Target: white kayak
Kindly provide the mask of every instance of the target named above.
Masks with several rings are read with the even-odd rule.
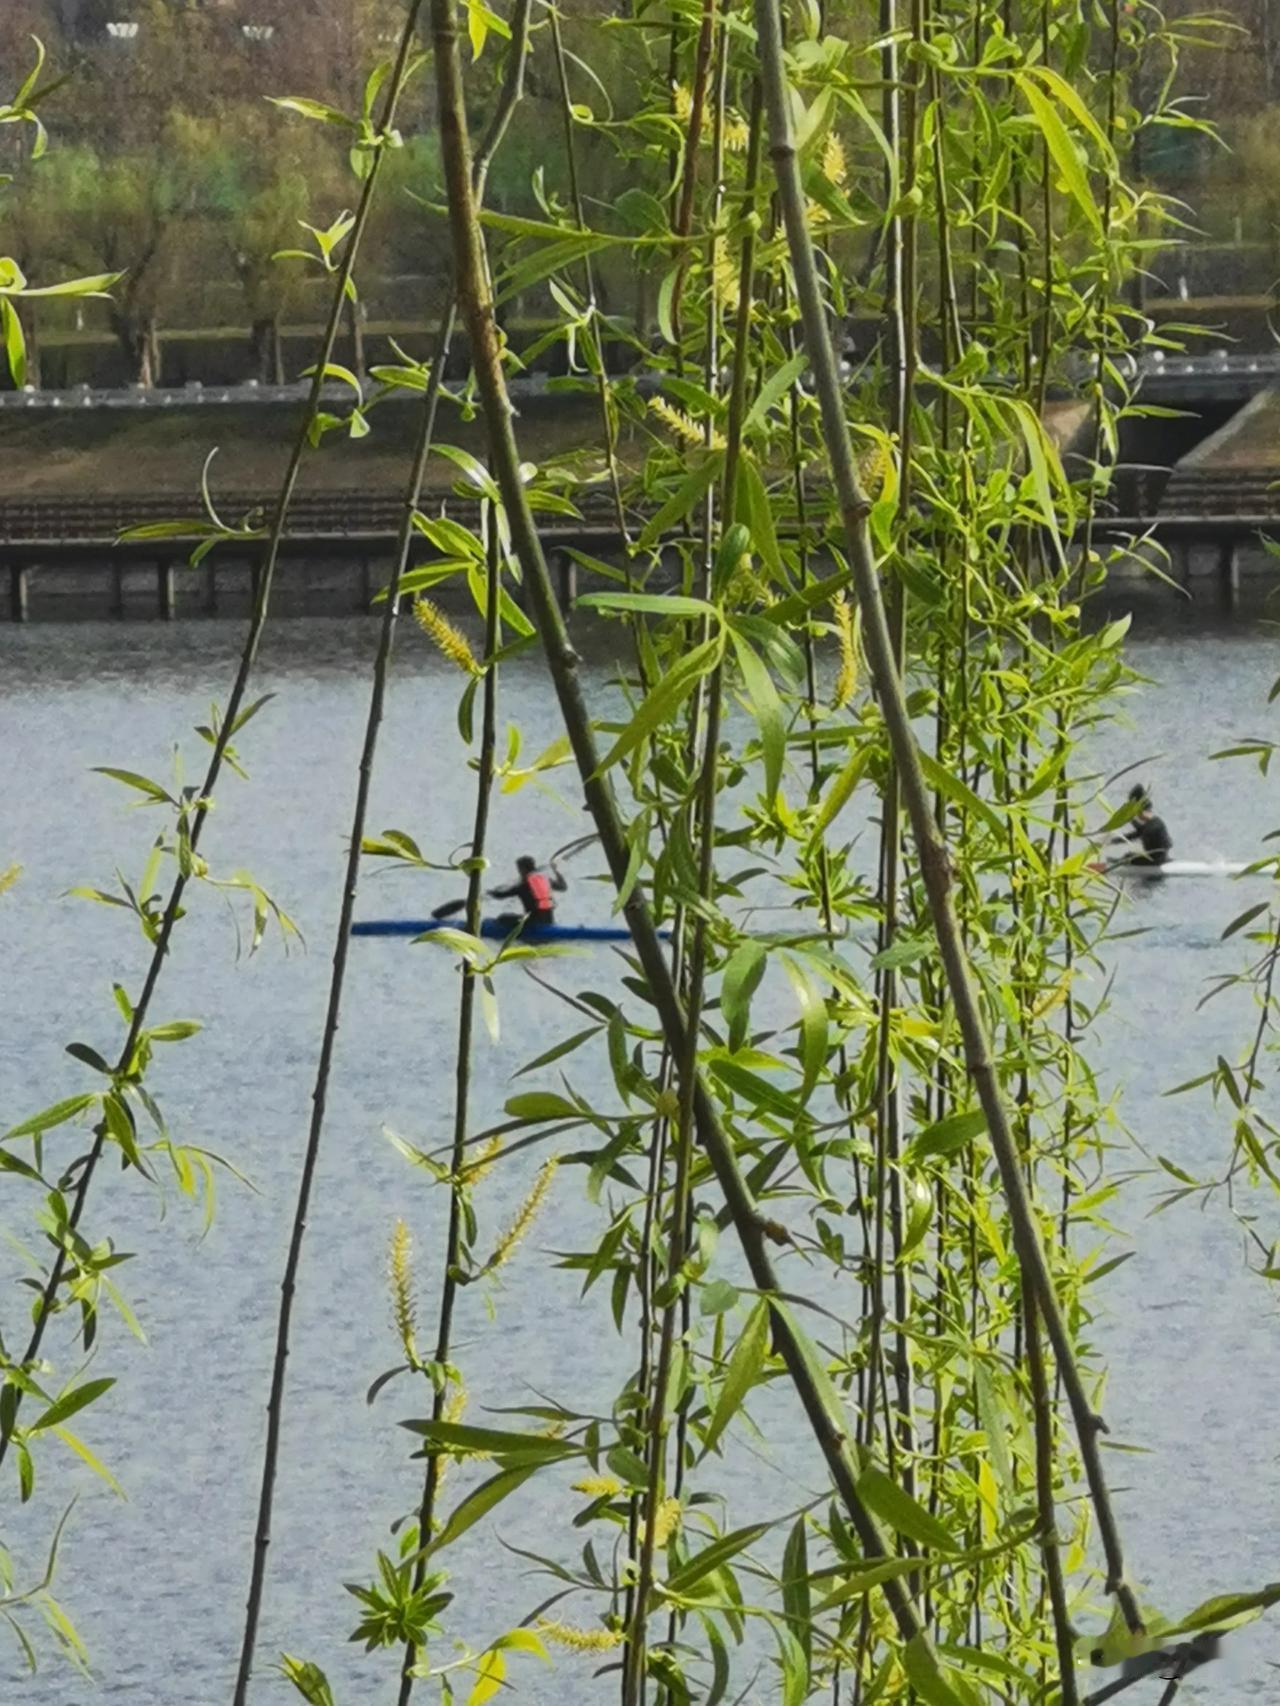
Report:
[[[1109,864],[1105,874],[1123,876],[1128,878],[1161,879],[1171,877],[1195,877],[1224,878],[1237,876],[1251,870],[1250,862],[1234,861],[1167,860],[1163,865],[1148,865],[1120,860]],[[1269,876],[1270,872],[1265,870],[1254,873],[1263,876]]]

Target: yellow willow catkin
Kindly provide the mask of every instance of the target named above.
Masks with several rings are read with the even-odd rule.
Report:
[[[714,449],[722,449],[726,446],[723,437],[714,431],[708,441],[702,427],[661,397],[654,397],[649,400],[649,407],[663,422],[674,436],[693,447],[701,448],[708,445]]]
[[[462,1176],[465,1183],[473,1186],[483,1180],[491,1170],[494,1163],[502,1148],[502,1137],[494,1134],[481,1150],[475,1161],[465,1168]]]
[[[441,1419],[446,1423],[455,1424],[460,1421],[466,1409],[469,1396],[465,1386],[459,1383],[450,1395],[442,1411]],[[443,1485],[453,1461],[451,1457],[442,1455],[438,1460],[436,1486],[438,1490]],[[464,1453],[469,1458],[487,1458],[492,1454],[475,1452]],[[433,1527],[433,1532],[440,1528],[442,1519],[436,1518]],[[464,1455],[460,1452],[453,1455],[459,1458]]]
[[[727,113],[723,122],[722,140],[725,150],[730,153],[743,153],[748,148],[750,139],[750,127],[737,113]]]
[[[605,1629],[587,1630],[575,1628],[555,1620],[539,1619],[536,1625],[537,1632],[546,1640],[569,1649],[582,1652],[595,1652],[611,1650],[622,1644],[623,1638],[622,1631]]]
[[[690,115],[692,108],[692,96],[690,90],[683,84],[677,83],[672,85],[672,101],[674,114],[680,121],[686,121]]]
[[[832,602],[838,641],[840,661],[833,696],[834,708],[842,708],[850,702],[857,688],[858,681],[859,643],[854,614],[844,592],[836,595]]]
[[[0,873],[0,895],[15,885],[21,876],[23,867],[16,863],[11,865]]]
[[[483,669],[475,657],[466,636],[450,622],[436,604],[428,598],[422,596],[414,603],[414,616],[419,626],[432,642],[441,655],[465,673],[477,678],[483,674]]]
[[[668,1497],[659,1504],[654,1522],[654,1548],[662,1548],[681,1525],[682,1518],[682,1508],[680,1500],[674,1497]],[[640,1524],[640,1535],[643,1540],[645,1529],[645,1523]]]
[[[544,1163],[531,1190],[508,1228],[501,1238],[486,1266],[485,1272],[495,1272],[508,1261],[531,1227],[551,1186],[558,1164],[558,1157],[554,1157]]]
[[[411,1261],[411,1239],[406,1223],[397,1218],[392,1235],[389,1254],[389,1277],[394,1321],[407,1360],[416,1367],[419,1360],[416,1344],[416,1303],[413,1292],[413,1279]]]
[[[467,1407],[469,1395],[464,1385],[459,1383],[447,1401],[442,1414],[442,1418],[446,1423],[455,1424],[460,1421]]]
[[[593,1498],[612,1496],[622,1491],[624,1485],[615,1477],[604,1475],[602,1476],[590,1476],[572,1484],[572,1490]]]
[[[832,131],[825,141],[822,164],[824,176],[832,183],[843,187],[847,179],[847,164],[844,148],[840,138]]]

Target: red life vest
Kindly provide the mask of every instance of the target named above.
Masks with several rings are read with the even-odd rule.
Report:
[[[531,905],[529,910],[535,915],[551,914],[555,910],[551,887],[548,879],[542,872],[529,873],[526,879],[526,889]]]

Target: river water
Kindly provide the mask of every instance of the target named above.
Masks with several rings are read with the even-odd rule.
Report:
[[[182,924],[153,1016],[202,1020],[198,1038],[160,1053],[154,1081],[176,1133],[230,1157],[255,1186],[222,1180],[215,1226],[203,1239],[198,1211],[109,1170],[96,1187],[86,1230],[138,1254],[119,1277],[148,1334],[143,1347],[110,1320],[94,1372],[118,1375],[117,1389],[83,1417],[83,1436],[116,1474],[128,1498],[111,1495],[52,1440],[43,1444],[35,1499],[20,1512],[11,1481],[6,1532],[26,1581],[71,1488],[80,1488],[57,1584],[90,1649],[96,1681],[82,1681],[51,1658],[26,1682],[16,1653],[0,1647],[5,1696],[56,1706],[120,1697],[141,1706],[228,1700],[247,1579],[279,1278],[305,1131],[366,697],[372,623],[278,623],[265,644],[258,681],[278,695],[241,739],[252,781],[225,783],[204,847],[216,870],[250,869],[301,924],[309,950],[237,958],[231,911],[203,892]],[[391,1697],[388,1660],[345,1644],[357,1611],[342,1583],[366,1580],[391,1520],[413,1505],[420,1474],[398,1420],[426,1412],[427,1397],[401,1380],[368,1408],[365,1387],[398,1358],[384,1283],[388,1235],[398,1214],[415,1229],[425,1326],[432,1316],[442,1198],[393,1151],[384,1127],[427,1147],[447,1140],[455,976],[443,953],[376,939],[355,943],[297,1311],[257,1697],[293,1698],[269,1668],[281,1649],[314,1658],[328,1669],[341,1705]],[[152,819],[89,767],[107,763],[166,777],[179,740],[194,780],[202,746],[189,733],[230,681],[239,628],[213,624],[0,628],[0,726],[6,763],[0,866],[20,861],[25,875],[0,904],[8,968],[0,1043],[3,1124],[86,1086],[87,1073],[62,1051],[74,1039],[112,1055],[120,1042],[110,983],[138,986],[146,950],[123,913],[65,897],[68,887],[141,873]],[[1159,1186],[1143,1178],[1114,1211],[1118,1249],[1135,1253],[1098,1291],[1095,1337],[1112,1370],[1105,1406],[1115,1440],[1148,1453],[1111,1456],[1134,1578],[1162,1610],[1183,1612],[1213,1593],[1278,1578],[1275,1417],[1280,1391],[1272,1292],[1248,1270],[1241,1234],[1221,1202],[1147,1217]],[[1184,857],[1249,857],[1280,816],[1273,788],[1207,754],[1275,723],[1265,703],[1280,654],[1266,627],[1181,621],[1157,605],[1140,616],[1128,656],[1149,680],[1094,748],[1102,769],[1159,753],[1145,768]],[[1237,996],[1197,1009],[1208,979],[1241,959],[1220,929],[1247,901],[1238,885],[1169,881],[1130,903],[1135,934],[1114,946],[1115,989],[1099,1042],[1122,1117],[1150,1148],[1206,1173],[1227,1152],[1228,1122],[1203,1099],[1162,1093],[1241,1045],[1252,1010]],[[590,1246],[601,1222],[567,1169],[542,1220],[497,1287],[462,1294],[457,1339],[473,1405],[531,1402],[547,1392],[586,1408],[607,1403],[625,1369],[603,1297],[550,1274],[551,1252]],[[432,857],[444,857],[469,834],[470,791],[452,718],[457,683],[406,633],[375,783],[371,826],[409,829]],[[583,1536],[547,1522],[550,1506],[519,1496],[447,1554],[456,1573],[448,1629],[479,1646],[543,1596],[543,1580],[520,1580],[494,1537],[575,1558]],[[566,1031],[573,1015],[512,972],[500,992],[502,1036],[478,1044],[475,1125],[499,1116],[513,1069]],[[736,1519],[793,1508],[823,1484],[804,1433],[787,1413],[770,1441],[727,1461]],[[497,797],[492,836],[499,857],[543,852],[581,832],[577,801],[532,786]],[[1231,1705],[1273,1695],[1280,1624],[1243,1632],[1186,1696]],[[528,1661],[514,1678],[534,1704],[612,1699],[614,1688],[569,1654],[550,1676]],[[504,685],[533,756],[558,730],[537,661],[517,661]],[[420,912],[442,897],[438,880],[383,875],[365,881],[362,914]],[[537,1163],[495,1172],[478,1199],[486,1240],[508,1221]],[[554,965],[548,977],[562,990],[609,987],[616,966],[603,952]],[[9,1290],[0,1319],[10,1348],[24,1338],[24,1292]],[[26,1237],[31,1201],[18,1186],[6,1191],[5,1230]],[[579,889],[576,915],[606,918],[605,893]],[[767,1669],[745,1698],[774,1698]]]

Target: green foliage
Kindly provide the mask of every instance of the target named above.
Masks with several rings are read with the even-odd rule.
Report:
[[[1169,207],[1130,172],[1133,135],[1178,118],[1171,82],[1140,111],[1133,89],[1141,55],[1174,62],[1180,35],[1150,8],[1117,20],[1114,44],[1083,0],[935,0],[885,35],[881,8],[861,0],[830,16],[792,7],[786,76],[826,314],[865,339],[844,391],[871,535],[992,1055],[966,1059],[918,856],[904,849],[896,762],[843,596],[852,579],[811,356],[798,352],[797,264],[776,229],[756,81],[763,46],[750,7],[589,18],[550,32],[561,133],[520,109],[491,180],[501,207],[483,222],[497,300],[545,291],[558,316],[544,340],[600,405],[599,449],[517,469],[495,424],[492,466],[442,446],[483,515],[477,533],[406,500],[403,530],[439,552],[404,588],[451,583],[485,622],[485,644],[460,683],[458,772],[475,778],[474,832],[463,856],[435,846],[430,824],[352,835],[358,855],[467,877],[464,924],[428,935],[459,987],[452,1135],[393,1145],[446,1210],[432,1275],[413,1274],[407,1225],[392,1239],[390,1286],[398,1349],[367,1398],[413,1383],[419,1490],[357,1599],[356,1640],[445,1701],[498,1698],[511,1654],[616,1655],[624,1705],[733,1699],[758,1661],[748,1630],[773,1642],[771,1699],[917,1697],[933,1706],[1078,1699],[1071,1620],[1111,1591],[1113,1622],[1080,1655],[1106,1664],[1261,1613],[1275,1589],[1229,1595],[1137,1630],[1107,1505],[1056,1409],[1019,1235],[971,1076],[989,1069],[1012,1111],[1017,1155],[1079,1364],[1100,1384],[1089,1328],[1110,1181],[1093,1179],[1111,1132],[1088,1050],[1104,1008],[1084,982],[1108,941],[1109,901],[1087,868],[1101,803],[1078,749],[1129,680],[1117,631],[1089,620],[1105,564],[1075,546],[1106,491],[1130,397],[1119,358],[1149,334],[1125,293]],[[107,173],[87,140],[65,150],[57,184],[85,250],[130,250],[120,335],[146,343],[191,234],[176,218],[192,201],[217,210],[255,314],[276,312],[275,265],[330,290],[330,323],[312,372],[350,391],[349,415],[308,413],[298,459],[334,430],[377,431],[374,387],[333,348],[364,232],[436,233],[398,192],[413,180],[429,210],[444,192],[435,116],[376,117],[388,73],[367,68],[346,88],[284,96],[270,128],[222,145],[217,123],[162,105],[163,173],[132,115]],[[281,911],[245,873],[214,874],[199,846],[213,788],[261,701],[243,698],[267,606],[263,593],[229,704],[196,731],[213,756],[202,786],[101,766],[153,827],[143,873],[77,892],[128,917],[155,957],[144,1001],[116,988],[121,1050],[68,1045],[93,1086],[17,1120],[0,1151],[54,1256],[37,1280],[37,1331],[24,1356],[5,1355],[0,1440],[29,1498],[46,1434],[107,1474],[66,1423],[108,1396],[112,1378],[85,1375],[105,1299],[136,1328],[110,1275],[128,1256],[82,1229],[94,1167],[109,1145],[143,1178],[167,1157],[185,1193],[210,1192],[215,1159],[175,1141],[146,1081],[156,1045],[199,1045],[191,1021],[151,1021],[151,995],[187,902],[210,887],[248,896],[254,949]],[[478,935],[493,790],[556,784],[572,759],[593,803],[617,796],[626,844],[609,875],[623,917],[648,909],[674,939],[684,1037],[662,1006],[650,958],[574,994],[542,980],[566,1020],[492,1130],[473,1132],[470,1074],[476,1004],[495,1039],[503,979],[540,973],[545,948]],[[617,696],[588,729],[566,694],[566,728],[528,762],[516,727],[501,750],[497,698],[507,659],[534,631],[514,595],[522,579],[545,637],[521,506],[563,516],[605,482],[626,542],[575,620],[619,645]],[[571,1390],[467,1424],[462,1363],[498,1355],[464,1301],[498,1312],[510,1261],[550,1300],[599,1286],[633,1367],[608,1406],[586,1415]],[[546,1598],[503,1635],[473,1631],[449,1587],[446,1553],[490,1542],[532,1481],[552,1512],[535,1566],[575,1599],[576,1623],[548,1618]],[[802,1508],[743,1523],[735,1453],[799,1385],[833,1481]],[[475,106],[490,112],[522,61],[520,16],[435,0],[437,36],[464,25]],[[1274,1131],[1253,1102],[1265,1026],[1243,1066],[1221,1059],[1204,1080],[1235,1121],[1232,1177],[1278,1189]],[[553,1182],[580,1186],[582,1244],[538,1265],[525,1239]],[[545,1159],[506,1226],[489,1226],[485,1174],[553,1138],[581,1146]],[[1065,464],[1044,422],[1050,384],[1089,398],[1097,436],[1084,458]],[[1249,912],[1229,927],[1263,951],[1250,972],[1269,1020],[1278,920]],[[658,337],[606,309],[608,267],[650,293]],[[261,534],[260,520],[221,521],[205,477],[199,546]],[[429,367],[401,353],[372,383],[434,397]],[[312,1705],[334,1702],[324,1670],[285,1654],[281,1672]],[[604,340],[628,341],[655,383],[605,377]],[[237,1701],[247,1698],[269,1522],[263,1521]],[[700,1138],[712,1116],[731,1154],[735,1192]],[[323,1091],[342,989],[339,953],[317,1087]],[[14,297],[26,282],[0,274],[10,360]],[[307,1204],[303,1189],[284,1297],[291,1300]],[[31,124],[34,83],[0,119]],[[1174,1201],[1200,1184],[1168,1161]],[[446,111],[445,142],[466,133],[465,115]],[[153,11],[166,53],[178,23]]]

